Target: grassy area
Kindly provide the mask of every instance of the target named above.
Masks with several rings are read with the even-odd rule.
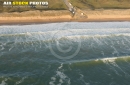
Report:
[[[74,6],[81,9],[98,9],[102,8],[107,9],[114,9],[112,8],[117,9],[126,9],[130,8],[130,0],[69,0],[72,4]],[[3,9],[2,4],[0,1],[0,12],[17,12],[15,11],[20,12],[31,10],[66,10],[67,8],[68,7],[64,4],[63,0],[38,0],[41,1],[48,1],[49,3],[49,8],[42,9],[34,8],[36,9],[28,8],[10,8],[12,7],[8,8],[4,8]],[[39,1],[37,0],[11,0],[13,1]],[[6,1],[4,0],[0,0],[1,1]],[[6,0],[9,1],[10,1],[10,0]]]
[[[17,8],[7,7],[9,8],[5,7],[3,9],[2,4],[4,3],[0,3],[0,11],[3,12],[17,12],[15,11],[20,12],[31,10],[66,10],[67,8],[63,1],[64,0],[6,0],[9,1],[48,1],[49,3],[49,7],[47,8],[41,8],[43,9],[35,8],[36,9],[32,8],[34,9],[30,8]],[[4,0],[0,0],[1,1],[6,1]]]
[[[101,8],[108,9],[114,9],[112,8],[119,9],[126,9],[130,8],[130,0],[68,0],[76,7],[82,9],[86,9],[90,8],[91,9],[97,9]]]
[[[0,13],[0,17],[33,17],[42,16],[40,17],[47,16],[59,16],[70,15],[70,12],[66,10],[58,11],[52,10],[54,11],[43,11],[41,12],[37,10],[38,11],[28,11],[20,13],[16,12],[8,13]]]

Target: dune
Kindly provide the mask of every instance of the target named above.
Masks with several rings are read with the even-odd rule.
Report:
[[[79,22],[77,21],[81,22],[85,22],[94,21],[92,22],[101,21],[130,21],[130,9],[110,9],[106,10],[102,9],[91,10],[87,9],[89,10],[82,10],[78,9],[77,8],[76,13],[73,17],[72,15],[69,11],[65,10],[55,11],[54,10],[48,11],[41,11],[43,12],[37,11],[30,11],[18,13],[19,12],[5,13],[0,13],[0,24],[15,24],[20,23],[18,24],[27,23],[41,23],[58,22],[68,22],[72,21]]]

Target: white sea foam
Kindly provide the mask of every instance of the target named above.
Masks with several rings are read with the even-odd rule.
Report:
[[[7,78],[6,78],[3,80],[2,81],[0,85],[9,85],[5,82],[9,79]]]
[[[90,85],[90,83],[85,82],[88,80],[84,80],[84,75],[83,74],[79,74],[80,76],[79,80],[80,79],[85,85]]]
[[[0,85],[6,85],[8,84],[4,81],[2,81],[2,83]]]
[[[24,80],[28,77],[23,77],[23,78],[15,83],[15,85],[17,85],[23,82],[24,82]]]
[[[116,57],[112,58],[105,58],[101,59],[104,63],[108,63],[108,62],[112,63],[116,61],[115,60],[118,58]]]
[[[61,68],[63,67],[63,63],[60,63],[62,64],[58,67],[55,75],[51,77],[51,82],[50,80],[49,85],[63,85],[61,84],[66,83],[66,85],[70,85],[71,83],[69,78],[62,70],[65,70]],[[56,82],[57,81],[59,82]]]
[[[64,23],[56,23],[42,24],[26,25],[16,25],[0,26],[0,34],[10,34],[19,33],[34,32],[40,32],[38,31],[43,32],[51,31],[62,30],[74,30],[80,33],[80,32],[84,32],[82,31],[80,31],[85,29],[84,33],[85,32],[88,32],[88,34],[90,30],[91,34],[93,30],[93,33],[97,33],[98,32],[103,33],[122,32],[126,32],[126,33],[130,32],[129,27],[130,29],[130,22],[102,22],[98,23],[100,22],[94,22],[96,23],[92,22],[87,23],[79,22],[66,22]]]

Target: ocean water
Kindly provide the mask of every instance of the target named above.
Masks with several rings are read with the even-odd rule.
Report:
[[[0,85],[130,85],[130,22],[65,22],[63,23],[53,23],[43,24],[21,25],[6,25],[0,26]]]

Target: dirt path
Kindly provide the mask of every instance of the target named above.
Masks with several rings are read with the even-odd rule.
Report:
[[[66,5],[71,13],[74,15],[75,14],[75,10],[71,3],[67,0],[63,0]]]

